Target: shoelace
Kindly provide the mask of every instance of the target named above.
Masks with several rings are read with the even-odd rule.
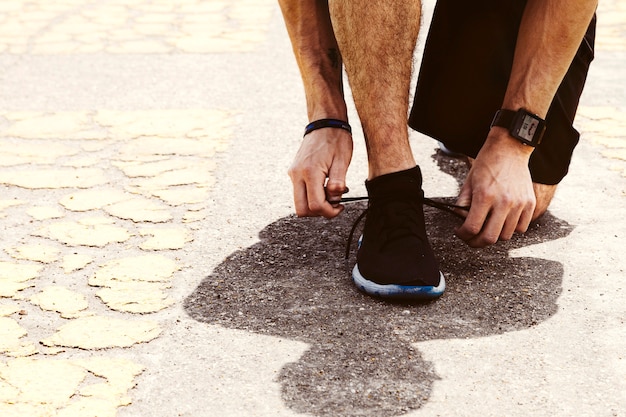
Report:
[[[424,197],[422,199],[422,203],[431,207],[450,213],[459,218],[464,219],[464,217],[454,209],[460,210],[469,211],[470,207],[468,206],[461,206]],[[346,247],[345,256],[346,261],[349,257],[353,237],[356,229],[369,210],[366,208],[356,219],[350,231]],[[345,197],[338,201],[329,202],[332,204],[349,203],[368,200],[368,197]]]

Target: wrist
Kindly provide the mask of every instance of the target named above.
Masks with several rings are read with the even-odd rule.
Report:
[[[343,121],[348,123],[348,119],[347,112],[340,109],[332,109],[326,108],[324,109],[319,109],[312,112],[308,112],[308,119],[309,123],[319,120],[328,119],[333,119]]]
[[[322,76],[323,80],[311,81],[305,84],[305,90],[307,109],[307,114],[310,122],[321,119],[327,119],[329,118],[347,121],[347,108],[344,97],[341,83],[336,81],[332,82]]]
[[[502,109],[497,111],[491,123],[491,127],[502,127],[507,129],[510,136],[524,144],[532,147],[536,147],[540,144],[546,129],[546,125],[545,120],[535,114],[528,112],[525,108],[521,108],[516,111],[507,109]]]
[[[327,95],[326,97],[319,99],[315,99],[307,97],[307,113],[309,122],[311,122],[322,119],[336,119],[348,122],[347,108],[343,97],[338,98]]]
[[[330,118],[347,120],[347,106],[344,98],[341,74],[325,74],[309,71],[302,77],[306,101],[307,113],[310,122],[319,119]]]
[[[342,120],[329,118],[324,119],[319,119],[310,123],[305,127],[304,136],[306,136],[310,133],[316,130],[326,128],[342,129],[352,135],[352,129],[350,125],[346,121]]]
[[[493,126],[490,131],[485,143],[484,148],[492,149],[496,149],[511,156],[517,156],[521,158],[530,159],[530,157],[535,148],[525,144],[514,138],[506,128],[495,126]]]

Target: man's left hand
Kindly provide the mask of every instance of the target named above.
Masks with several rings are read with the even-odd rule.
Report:
[[[471,207],[462,226],[456,230],[456,235],[472,247],[485,247],[498,241],[510,239],[515,232],[522,233],[526,231],[532,219],[536,203],[533,185],[528,166],[529,158],[533,148],[524,145],[508,135],[504,129],[494,127],[470,170],[457,200],[457,205]]]

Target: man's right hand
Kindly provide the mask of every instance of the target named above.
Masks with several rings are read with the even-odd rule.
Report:
[[[310,121],[328,118],[347,120],[347,111],[343,93],[342,60],[333,28],[327,1],[309,0],[279,0],[283,15],[303,81],[307,105],[307,115]],[[332,128],[323,128],[311,132],[304,138],[301,146],[289,170],[289,174],[293,183],[295,207],[298,216],[323,216],[329,218],[336,216],[344,210],[337,202],[346,191],[345,177],[352,155],[352,139],[350,133],[342,129]]]
[[[293,184],[295,209],[298,216],[323,216],[327,218],[333,218],[342,212],[344,207],[337,203],[331,204],[331,202],[338,202],[347,190],[346,183],[346,174],[352,157],[353,145],[351,134],[343,129],[323,128],[312,132],[305,137],[288,172]]]

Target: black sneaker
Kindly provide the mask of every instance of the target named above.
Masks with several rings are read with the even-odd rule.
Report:
[[[422,175],[420,170],[417,166],[409,170],[383,175],[365,183],[369,197],[369,201],[363,234],[359,242],[357,261],[352,273],[353,280],[358,288],[368,294],[385,298],[420,300],[439,298],[445,290],[445,280],[439,268],[426,234],[423,207]]]

